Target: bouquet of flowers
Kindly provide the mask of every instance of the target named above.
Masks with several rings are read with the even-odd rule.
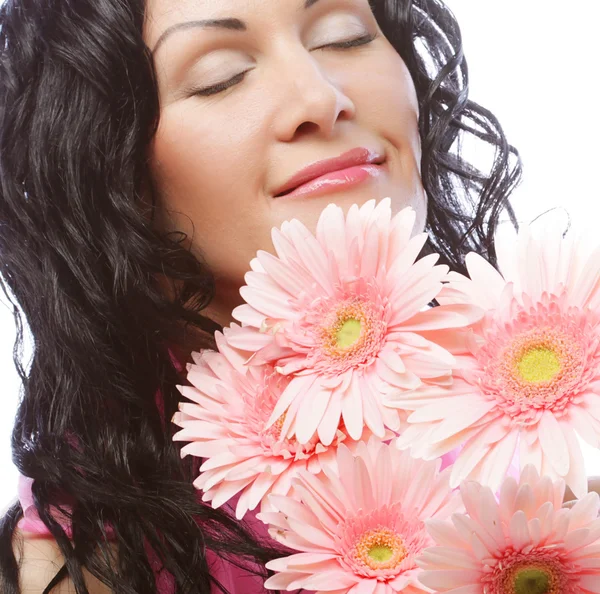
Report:
[[[380,594],[434,592],[457,594],[600,594],[600,503],[597,493],[590,493],[578,436],[598,449],[600,442],[600,245],[592,249],[582,238],[566,239],[554,228],[539,239],[522,230],[516,243],[497,242],[498,271],[476,253],[467,255],[468,278],[439,263],[436,253],[419,258],[427,235],[414,233],[415,214],[410,207],[392,216],[390,199],[352,206],[346,215],[332,203],[321,213],[315,235],[295,219],[272,231],[274,254],[260,251],[251,263],[241,293],[245,303],[232,312],[237,322],[216,335],[217,350],[195,353],[188,367],[189,385],[178,387],[185,399],[173,420],[180,428],[173,439],[186,442],[180,453],[204,459],[195,486],[215,508],[233,499],[238,519],[255,509],[272,537],[293,551],[290,555],[267,565],[275,574],[264,584],[271,589],[305,589],[334,594]],[[579,500],[572,508],[562,507],[566,485]]]

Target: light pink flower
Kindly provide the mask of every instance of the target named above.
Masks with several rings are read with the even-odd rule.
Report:
[[[574,244],[555,230],[536,240],[525,231],[520,234],[516,245],[498,241],[497,245],[501,274],[476,254],[468,254],[466,262],[470,279],[455,273],[449,275],[450,281],[438,298],[441,303],[474,305],[486,310],[486,315],[472,329],[437,333],[437,340],[453,352],[457,362],[452,385],[390,397],[389,405],[415,411],[408,418],[410,425],[397,442],[399,448],[410,448],[414,456],[437,457],[464,442],[463,448],[453,467],[451,486],[456,486],[467,477],[497,489],[503,479],[515,453],[519,456],[521,469],[531,462],[540,473],[564,478],[578,498],[587,493],[587,480],[582,453],[576,434],[598,448],[600,442],[600,249],[589,252],[584,244]]]
[[[429,255],[415,262],[426,240],[424,232],[411,238],[415,221],[415,212],[409,207],[392,218],[390,200],[385,198],[377,207],[373,199],[362,206],[352,205],[346,219],[341,208],[331,203],[321,214],[314,237],[297,219],[285,223],[271,235],[277,256],[261,251],[253,261],[241,294],[247,303],[235,309],[233,316],[245,327],[230,339],[235,347],[255,352],[250,364],[272,363],[280,373],[291,378],[268,422],[273,424],[287,412],[284,433],[289,437],[294,431],[299,443],[308,443],[317,432],[322,444],[331,444],[341,418],[350,436],[358,440],[365,424],[376,436],[383,437],[385,427],[397,432],[401,425],[397,411],[382,405],[382,394],[415,389],[423,381],[449,383],[454,359],[446,350],[420,335],[420,331],[430,331],[472,323],[482,313],[469,306],[438,307],[422,311],[438,293],[448,270],[447,266],[435,265],[439,255]]]
[[[428,518],[447,518],[459,505],[458,493],[452,493],[448,485],[449,469],[439,473],[440,461],[418,461],[373,437],[368,443],[360,442],[354,455],[342,444],[338,448],[336,469],[328,466],[318,477],[303,470],[294,481],[293,497],[270,496],[270,503],[279,511],[259,513],[259,518],[270,525],[269,532],[276,540],[299,553],[269,562],[267,568],[279,572],[264,583],[267,588],[292,590],[298,588],[338,594],[393,594],[399,592],[414,594],[428,590],[418,583],[419,569],[414,561],[422,550],[433,543],[426,531],[424,521]]]
[[[528,465],[518,481],[509,476],[502,484],[498,502],[489,487],[482,487],[478,482],[466,481],[461,486],[461,493],[466,513],[453,513],[452,522],[433,519],[427,522],[427,528],[437,545],[424,551],[417,564],[424,570],[419,579],[427,586],[441,593],[464,594],[600,594],[600,501],[597,493],[590,493],[580,500],[570,509],[562,508],[565,486],[562,479],[553,482],[548,476],[540,477],[533,466]]]
[[[312,473],[319,473],[325,463],[335,463],[335,446],[345,441],[352,446],[341,424],[330,446],[323,446],[316,437],[305,444],[300,444],[293,438],[280,439],[283,419],[267,428],[266,424],[278,399],[290,380],[274,371],[271,365],[244,367],[245,356],[231,347],[226,337],[237,329],[235,325],[215,335],[219,352],[207,351],[193,354],[195,364],[188,364],[188,379],[192,386],[178,386],[180,392],[190,401],[179,403],[180,412],[174,415],[173,422],[183,428],[174,435],[173,440],[190,442],[181,449],[182,457],[192,455],[206,459],[200,468],[201,472],[193,486],[204,491],[203,500],[212,502],[212,506],[217,508],[240,492],[235,515],[241,519],[247,511],[255,509],[268,493],[287,494],[293,477],[299,469],[305,469]]]

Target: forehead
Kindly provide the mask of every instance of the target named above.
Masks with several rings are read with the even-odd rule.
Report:
[[[250,29],[254,23],[258,28],[263,28],[269,25],[278,25],[284,21],[296,18],[307,9],[320,2],[327,2],[331,0],[147,0],[144,36],[148,46],[153,47],[160,36],[167,28],[175,24],[195,19],[237,18],[247,23]]]

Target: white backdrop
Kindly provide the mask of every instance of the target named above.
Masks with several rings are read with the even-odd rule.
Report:
[[[520,220],[530,220],[552,206],[566,207],[576,223],[595,224],[599,211],[600,192],[593,181],[600,159],[600,119],[597,115],[597,64],[600,53],[597,42],[597,30],[600,19],[600,3],[596,0],[576,0],[568,4],[570,11],[557,0],[446,0],[461,25],[471,81],[470,98],[491,110],[499,119],[511,143],[518,148],[523,158],[525,170],[524,181],[512,198]],[[11,463],[9,438],[18,397],[19,384],[11,360],[14,331],[10,312],[0,305],[0,377],[3,383],[0,398],[0,511],[15,498],[17,473]],[[589,474],[600,474],[600,455],[586,447],[586,466]]]

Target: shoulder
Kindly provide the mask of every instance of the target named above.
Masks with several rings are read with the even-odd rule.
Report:
[[[13,537],[13,549],[20,568],[20,590],[22,594],[41,594],[52,579],[62,566],[64,561],[60,550],[56,542],[50,538],[42,538],[15,530]],[[110,589],[84,569],[84,573],[89,594],[110,594]],[[75,588],[71,580],[67,578],[52,590],[52,594],[75,594]]]

